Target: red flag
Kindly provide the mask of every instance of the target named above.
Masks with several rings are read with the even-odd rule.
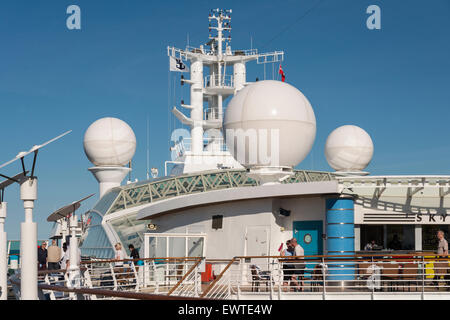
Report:
[[[280,64],[279,69],[279,74],[281,74],[282,82],[285,82],[285,74]]]
[[[283,248],[283,242],[282,242],[278,250],[279,253]]]

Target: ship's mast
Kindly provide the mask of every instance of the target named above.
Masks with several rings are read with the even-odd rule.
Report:
[[[189,117],[175,107],[171,111],[184,124],[189,126],[191,130],[191,141],[190,146],[185,146],[182,160],[185,164],[184,172],[189,172],[208,169],[205,165],[191,166],[186,169],[186,161],[199,164],[204,157],[231,156],[225,148],[221,138],[213,137],[204,137],[205,131],[209,129],[221,129],[223,120],[223,102],[230,96],[234,95],[247,84],[246,75],[246,63],[255,59],[258,64],[282,62],[285,52],[279,51],[262,54],[258,53],[257,49],[231,51],[231,18],[232,10],[212,9],[209,15],[209,41],[205,44],[207,48],[203,45],[196,47],[187,46],[185,50],[172,47],[168,47],[168,56],[180,62],[190,61],[190,79],[181,78],[181,85],[190,84],[190,104],[185,104],[183,100],[180,106],[190,111]],[[217,169],[219,165],[228,161],[218,160],[217,164],[209,165],[209,169]],[[227,68],[232,68],[232,74],[227,74]],[[204,76],[205,66],[207,69],[208,75]],[[236,163],[231,167],[241,167]]]

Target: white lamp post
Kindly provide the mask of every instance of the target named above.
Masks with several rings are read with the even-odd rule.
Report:
[[[38,300],[37,287],[37,224],[33,220],[33,215],[34,201],[37,200],[37,178],[25,177],[21,182],[20,188],[21,198],[24,204],[25,214],[25,221],[21,225],[21,240],[20,244],[21,260],[21,300]]]
[[[7,241],[7,234],[4,230],[4,226],[7,215],[7,203],[0,200],[0,300],[7,300],[7,251],[6,247]]]
[[[5,230],[5,224],[7,216],[7,202],[4,201],[4,196],[5,188],[14,183],[15,182],[19,182],[24,176],[23,172],[12,177],[5,176],[0,174],[1,176],[7,179],[0,183],[0,300],[7,300],[7,285],[8,267],[7,244],[7,234]]]
[[[70,230],[69,231],[71,236],[70,240],[69,249],[70,256],[69,261],[68,276],[68,280],[67,287],[80,287],[80,273],[78,257],[78,241],[76,236],[78,231],[78,219],[76,215],[75,216],[75,211],[81,206],[81,202],[93,196],[95,194],[92,194],[77,201],[71,203],[57,210],[47,217],[47,222],[56,222],[62,219],[62,223],[67,224],[67,219]],[[65,236],[65,233],[62,235]]]
[[[29,151],[18,153],[16,157],[0,166],[0,169],[20,159],[23,171],[23,175],[19,180],[12,178],[5,177],[12,181],[20,183],[20,199],[24,202],[25,216],[25,220],[21,225],[21,240],[20,244],[21,260],[21,286],[20,291],[22,300],[38,300],[37,285],[37,225],[33,220],[33,215],[34,201],[37,200],[37,179],[34,175],[35,168],[38,151],[45,146],[57,140],[72,131],[68,131],[40,145],[33,146]],[[31,175],[27,176],[28,171],[25,170],[24,156],[34,153]]]

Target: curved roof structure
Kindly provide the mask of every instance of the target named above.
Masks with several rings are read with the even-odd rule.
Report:
[[[127,185],[109,190],[99,201],[92,210],[103,216],[126,209],[152,203],[159,201],[182,196],[218,190],[242,188],[252,186],[258,186],[258,182],[247,176],[246,170],[215,170],[205,172],[155,179]],[[293,176],[281,182],[284,184],[303,182],[313,182],[330,181],[335,180],[334,174],[328,172],[296,170]]]

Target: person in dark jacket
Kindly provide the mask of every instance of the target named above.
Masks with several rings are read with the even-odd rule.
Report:
[[[129,244],[130,256],[131,259],[140,259],[139,253],[137,249],[136,250],[132,244]],[[136,264],[137,262],[138,261],[133,262]]]
[[[38,249],[38,269],[41,270],[46,270],[47,266],[47,255],[46,242],[43,242],[39,248]]]

